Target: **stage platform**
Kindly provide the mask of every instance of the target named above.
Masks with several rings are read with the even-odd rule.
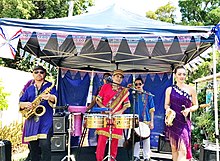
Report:
[[[96,148],[95,146],[92,146],[88,147],[81,147],[80,149],[77,147],[71,148],[71,156],[75,159],[72,161],[96,161],[95,154]],[[160,153],[156,150],[152,149],[151,160],[152,161],[172,161],[172,157],[170,153]],[[128,151],[124,148],[119,146],[118,153],[116,160],[119,161],[130,161],[131,159],[131,151]],[[53,152],[52,155],[52,160],[55,161],[61,161],[67,154],[67,150],[64,152]],[[107,154],[107,148],[106,150],[106,156]],[[143,159],[141,158],[141,161],[143,161]],[[141,153],[140,155],[142,157]]]

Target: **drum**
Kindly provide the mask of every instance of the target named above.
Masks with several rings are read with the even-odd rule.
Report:
[[[86,106],[69,106],[68,109],[69,112],[74,113],[85,113],[86,111]]]
[[[134,117],[133,114],[120,114],[122,115],[118,114],[120,115],[113,115],[113,123],[115,128],[124,129],[131,129],[133,126],[133,120],[134,122],[135,127],[137,127],[138,126],[139,118],[137,114],[136,113]]]
[[[171,109],[167,109],[166,112],[165,120],[165,124],[168,126],[172,126],[173,124],[173,122],[176,116],[176,112],[175,111]]]
[[[84,117],[84,127],[89,128],[100,128],[107,127],[107,121],[108,115],[106,114],[85,114]]]
[[[81,113],[72,113],[71,116],[71,136],[81,136],[82,132],[82,117]]]
[[[150,135],[150,129],[148,125],[143,122],[139,122],[139,127],[138,127],[134,129],[135,131],[135,142],[140,141],[140,138],[143,140],[148,138]]]

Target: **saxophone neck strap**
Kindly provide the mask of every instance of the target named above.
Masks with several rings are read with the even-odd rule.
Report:
[[[35,88],[35,95],[36,97],[42,93],[42,91],[41,90],[45,82],[44,80],[41,84],[39,90],[36,84],[34,84]]]

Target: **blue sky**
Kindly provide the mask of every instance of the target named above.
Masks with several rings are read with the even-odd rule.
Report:
[[[93,10],[102,9],[114,3],[121,6],[121,7],[129,10],[133,12],[141,15],[144,16],[146,12],[152,10],[150,11],[154,11],[157,9],[161,6],[165,5],[169,2],[171,2],[172,5],[176,7],[177,7],[178,12],[177,10],[176,14],[177,16],[176,21],[180,21],[181,19],[181,14],[179,11],[178,4],[178,0],[94,0],[95,2],[95,6],[90,8],[91,12]]]

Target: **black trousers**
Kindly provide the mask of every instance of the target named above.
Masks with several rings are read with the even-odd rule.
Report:
[[[31,161],[51,161],[51,143],[52,131],[52,127],[49,131],[49,132],[46,139],[39,139],[34,141],[30,141],[29,143],[30,147]],[[39,155],[40,151],[38,150],[41,150],[41,155]]]

